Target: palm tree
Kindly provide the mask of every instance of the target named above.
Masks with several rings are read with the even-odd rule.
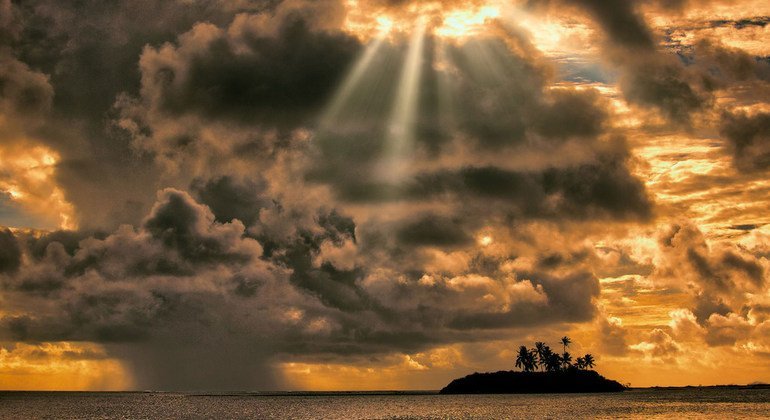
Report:
[[[546,363],[546,370],[550,372],[554,372],[559,370],[562,365],[562,361],[560,355],[551,351],[547,356]]]
[[[529,353],[528,361],[530,366],[530,371],[534,371],[538,368],[537,354],[535,349],[531,349]]]
[[[568,361],[566,356],[569,356],[566,349],[570,345],[572,341],[571,340],[568,336],[563,336],[560,341],[563,345],[563,354],[562,356],[563,368],[566,369],[568,365],[569,365],[571,361],[571,356]]]
[[[521,368],[525,372],[530,372],[534,370],[536,366],[535,355],[536,350],[530,350],[525,346],[521,345],[519,349],[516,360],[515,366]]]
[[[539,368],[546,372],[551,372],[566,371],[575,368],[582,370],[593,368],[595,363],[595,359],[590,353],[576,359],[574,366],[572,363],[572,355],[566,350],[572,341],[569,337],[565,336],[560,339],[560,342],[563,346],[563,353],[559,354],[555,352],[547,345],[543,342],[537,341],[532,349],[530,349],[523,345],[519,347],[516,359],[515,366],[525,372],[531,372],[535,371]]]
[[[583,370],[585,367],[585,361],[583,357],[578,357],[576,360],[576,364],[574,365],[578,368],[576,369]]]
[[[550,369],[549,364],[555,354],[549,346],[545,345],[542,352],[542,355],[539,355],[539,359],[544,371],[548,371],[552,369]]]
[[[545,358],[546,353],[546,349],[551,350],[542,342],[536,342],[535,345],[535,350],[537,354],[538,358],[539,365],[545,370],[545,364],[546,356]]]

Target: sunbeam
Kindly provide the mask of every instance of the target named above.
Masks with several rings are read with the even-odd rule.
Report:
[[[453,83],[451,75],[454,70],[454,63],[452,62],[447,49],[448,45],[443,39],[437,38],[435,44],[435,57],[433,67],[437,74],[438,80],[438,115],[439,121],[446,130],[452,130],[456,124],[456,111],[455,107],[456,93],[456,87]]]
[[[391,181],[397,181],[402,178],[407,161],[406,156],[411,150],[414,143],[414,132],[419,102],[419,89],[424,51],[426,27],[426,18],[420,18],[410,40],[407,56],[402,69],[396,96],[387,128],[384,165],[382,174],[385,179]]]
[[[383,28],[379,36],[369,43],[364,52],[334,96],[319,122],[319,129],[324,132],[336,121],[339,116],[340,112],[349,101],[353,94],[360,85],[363,79],[381,48],[388,32],[388,28]]]
[[[475,39],[464,44],[459,48],[459,52],[465,56],[464,61],[473,75],[481,81],[494,85],[505,83],[506,77],[506,73],[500,61],[495,58],[490,50],[489,41],[482,39]]]

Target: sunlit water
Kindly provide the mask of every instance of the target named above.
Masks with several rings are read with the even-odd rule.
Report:
[[[700,389],[680,390],[634,390],[618,394],[547,395],[458,395],[450,396],[431,394],[383,395],[374,394],[210,395],[183,393],[56,393],[0,392],[0,417],[24,419],[35,418],[218,418],[354,419],[513,418],[707,418],[721,419],[736,418],[770,418],[770,390]]]

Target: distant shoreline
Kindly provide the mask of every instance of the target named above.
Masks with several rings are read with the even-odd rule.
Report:
[[[770,384],[766,383],[756,383],[758,384],[734,385],[736,384],[722,385],[697,385],[675,386],[661,386],[639,387],[629,387],[628,390],[676,390],[699,389],[770,389]]]

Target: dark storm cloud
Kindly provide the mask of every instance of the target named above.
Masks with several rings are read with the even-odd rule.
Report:
[[[3,1],[1,30],[9,35],[1,37],[0,72],[12,71],[11,79],[28,78],[23,86],[5,79],[3,95],[12,95],[14,111],[27,113],[41,109],[49,110],[44,123],[22,127],[26,135],[54,149],[61,157],[56,177],[67,198],[74,206],[82,225],[113,228],[124,222],[136,223],[152,202],[153,190],[146,190],[160,174],[150,160],[137,157],[131,150],[130,139],[105,129],[105,121],[117,96],[123,91],[137,92],[141,84],[137,63],[144,47],[169,42],[201,20],[221,24],[229,23],[238,12],[259,12],[272,9],[276,2],[271,0],[233,3],[217,0],[206,0],[193,2],[144,0],[129,3],[118,1],[60,1],[36,0],[20,2]]]
[[[233,257],[239,258],[238,254],[230,252],[232,244],[239,239],[238,235],[243,226],[239,229],[237,225],[241,221],[236,221],[232,231],[211,232],[210,227],[215,221],[208,208],[204,207],[193,201],[189,195],[177,192],[165,192],[160,201],[156,204],[151,213],[144,223],[144,229],[167,248],[175,250],[185,259],[199,263],[204,263],[212,260],[217,261]]]
[[[549,168],[542,171],[513,171],[493,166],[473,167],[418,174],[410,184],[401,187],[384,185],[352,183],[343,187],[341,198],[352,200],[371,200],[378,190],[384,195],[381,199],[400,199],[409,198],[416,200],[439,198],[457,200],[458,203],[471,197],[490,204],[489,211],[502,210],[493,203],[504,204],[506,214],[514,217],[537,218],[560,218],[575,219],[607,217],[621,219],[636,219],[645,220],[651,217],[652,205],[641,182],[629,173],[623,158],[613,154],[597,156],[598,162],[590,163],[564,168]],[[449,233],[456,229],[448,229],[446,235],[457,236]]]
[[[25,64],[8,55],[6,50],[0,49],[0,110],[5,113],[22,115],[38,114],[49,109],[54,95],[48,79],[44,74],[32,70]]]
[[[111,105],[117,93],[139,89],[139,78],[136,63],[143,47],[148,44],[158,44],[170,40],[199,21],[226,23],[241,9],[233,9],[216,0],[207,0],[192,2],[141,0],[129,4],[119,1],[53,1],[14,2],[14,13],[22,30],[13,46],[23,61],[49,75],[56,92],[55,102],[57,111],[72,117],[80,117],[89,120],[95,117],[101,118]],[[257,11],[269,7],[269,1],[253,2],[252,9]]]
[[[236,307],[246,311],[256,299],[261,312],[281,302],[271,302],[264,294],[281,293],[289,300],[291,293],[280,292],[294,284],[317,297],[322,304],[347,311],[360,310],[363,297],[355,284],[357,272],[338,270],[327,264],[316,266],[312,259],[323,241],[339,242],[344,238],[353,239],[352,221],[332,211],[317,215],[316,233],[301,232],[286,244],[274,244],[271,252],[274,262],[259,261],[263,249],[258,242],[246,237],[242,222],[218,223],[208,208],[197,203],[188,194],[174,190],[165,190],[159,194],[157,202],[139,230],[127,226],[101,239],[90,237],[81,240],[74,253],[67,253],[62,245],[53,239],[68,239],[60,234],[47,239],[44,255],[25,272],[5,280],[5,287],[15,292],[21,301],[40,297],[56,299],[59,303],[52,313],[39,312],[33,316],[6,317],[3,323],[6,334],[18,340],[88,340],[100,342],[146,341],[154,343],[174,326],[207,329],[209,324],[231,313],[226,307],[228,300],[236,299]],[[282,283],[275,283],[275,277],[289,272]],[[302,297],[294,297],[296,305],[302,305]],[[38,248],[44,244],[31,241]]]
[[[19,267],[21,263],[21,250],[14,234],[9,229],[0,230],[0,273],[15,272]]]
[[[426,245],[434,245],[444,247],[448,247],[462,245],[466,245],[472,241],[472,237],[464,230],[460,221],[432,214],[428,214],[417,218],[413,221],[407,222],[400,230],[397,234],[399,239],[402,244],[415,246]]]
[[[721,133],[728,142],[728,149],[732,152],[734,164],[739,170],[747,172],[763,171],[770,167],[770,114],[760,113],[753,115],[737,112],[739,113],[725,113],[722,117]]]
[[[290,269],[289,282],[304,293],[312,296],[325,307],[344,313],[357,313],[382,309],[360,286],[359,282],[366,271],[363,267],[337,267],[331,262],[318,259],[324,246],[339,247],[348,242],[356,243],[355,224],[351,218],[334,210],[320,209],[316,211],[311,225],[304,225],[297,220],[292,224],[298,228],[291,236],[275,236],[266,231],[256,236],[265,247],[265,254],[273,263]],[[279,207],[279,217],[293,218],[295,216]],[[355,321],[350,328],[362,328]],[[367,343],[358,343],[365,347]]]
[[[5,315],[0,322],[0,335],[5,339],[34,342],[71,340],[111,343],[111,354],[125,356],[127,363],[137,369],[139,386],[189,389],[206,384],[202,380],[209,374],[216,388],[243,388],[259,383],[269,387],[273,377],[260,381],[257,376],[270,374],[265,362],[267,344],[245,346],[246,337],[267,336],[266,330],[280,330],[281,321],[267,307],[288,300],[300,306],[304,299],[288,290],[287,269],[260,260],[262,249],[258,242],[246,237],[242,222],[218,223],[209,209],[194,201],[188,194],[175,190],[164,190],[142,226],[137,229],[127,226],[107,235],[78,237],[61,233],[46,234],[40,239],[30,238],[22,242],[29,256],[27,266],[16,268],[16,274],[2,277],[4,296],[11,300],[5,309],[21,315]],[[203,355],[231,354],[237,364],[250,375],[227,375],[237,368],[205,363]],[[154,376],[149,372],[164,372]]]
[[[191,188],[197,195],[202,203],[208,206],[214,214],[217,221],[224,223],[230,222],[236,219],[244,223],[247,227],[252,225],[258,218],[260,209],[273,205],[272,201],[266,199],[265,192],[266,185],[264,180],[257,180],[247,179],[240,181],[228,175],[214,179],[205,180],[199,179],[194,181]]]
[[[634,62],[620,80],[621,86],[627,98],[632,102],[644,105],[657,107],[670,119],[675,122],[684,123],[688,122],[692,113],[702,110],[706,107],[711,96],[703,90],[697,81],[677,59],[672,57],[660,57],[643,60],[635,60],[629,56],[629,61]]]
[[[647,50],[653,49],[655,44],[653,35],[643,18],[635,9],[634,2],[623,0],[567,0],[567,3],[576,4],[586,9],[604,29],[613,42],[617,42],[628,48]]]
[[[458,197],[476,196],[483,199],[502,200],[515,205],[510,211],[529,217],[545,217],[552,216],[581,218],[586,217],[601,217],[602,213],[619,218],[649,218],[651,206],[641,183],[627,172],[625,165],[614,156],[608,156],[598,162],[565,169],[550,169],[536,173],[514,172],[492,167],[468,167],[455,172],[436,173],[418,177],[414,192],[416,196],[454,194]]]
[[[45,240],[48,244],[43,255],[26,271],[6,281],[6,286],[27,293],[43,292],[64,298],[61,303],[67,317],[55,323],[65,323],[67,318],[73,324],[68,328],[59,330],[61,334],[80,339],[94,338],[98,340],[120,341],[122,336],[117,332],[125,330],[127,339],[134,338],[144,326],[159,318],[165,307],[173,306],[182,291],[158,291],[165,286],[160,284],[157,291],[138,287],[111,287],[131,278],[145,278],[155,276],[190,277],[200,273],[202,267],[215,267],[222,264],[243,265],[260,254],[261,248],[256,241],[242,238],[243,224],[217,224],[208,209],[196,203],[186,194],[172,190],[163,191],[140,233],[126,227],[101,239],[93,237],[83,238],[73,253],[68,253],[58,240],[68,238],[55,234]],[[32,252],[42,244],[32,241]],[[22,320],[14,322],[31,325],[35,323]],[[92,283],[94,289],[80,287]]]
[[[157,95],[161,98],[160,109],[170,113],[196,112],[210,118],[237,119],[252,123],[275,124],[287,118],[289,126],[295,126],[308,116],[314,116],[329,97],[360,46],[354,38],[341,34],[313,31],[301,16],[289,16],[279,23],[276,29],[267,29],[260,20],[239,22],[233,27],[243,31],[230,38],[224,33],[218,33],[206,43],[195,46],[196,50],[187,62],[176,68],[148,62],[143,66],[143,89],[158,89]],[[180,49],[190,48],[183,42]],[[201,28],[199,32],[203,35],[206,31]],[[188,42],[197,42],[191,37]]]
[[[108,235],[98,232],[90,232],[83,230],[73,231],[63,230],[61,231],[55,231],[47,232],[39,237],[28,238],[31,257],[32,256],[39,259],[43,258],[46,254],[48,246],[53,243],[57,243],[57,247],[61,246],[61,249],[71,256],[77,251],[80,241],[84,239],[91,238],[103,239]]]

